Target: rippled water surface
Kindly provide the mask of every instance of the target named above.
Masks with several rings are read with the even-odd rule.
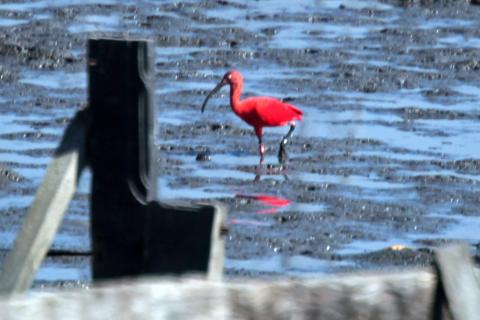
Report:
[[[284,274],[290,276],[309,276],[320,273],[363,268],[380,268],[392,265],[387,261],[365,263],[361,256],[399,244],[415,250],[449,240],[463,240],[474,246],[478,244],[480,159],[480,65],[478,54],[480,47],[480,7],[467,5],[400,6],[397,1],[296,1],[254,1],[182,2],[52,1],[4,2],[0,4],[0,30],[5,36],[0,47],[5,57],[0,63],[0,108],[5,110],[0,117],[0,169],[9,178],[0,191],[0,248],[8,249],[70,117],[86,102],[86,38],[107,35],[148,38],[156,43],[156,69],[155,100],[159,111],[157,145],[159,152],[159,196],[162,200],[219,201],[229,206],[226,271],[233,275]],[[252,130],[228,109],[228,88],[212,98],[203,115],[199,108],[207,93],[231,67],[245,74],[244,96],[265,95],[286,99],[305,111],[304,121],[298,123],[290,147],[290,162],[284,171],[275,166],[258,170],[257,142]],[[88,233],[88,199],[90,175],[86,174],[53,246],[88,252],[90,245]],[[89,281],[89,263],[60,264],[49,261],[40,270],[37,281]],[[275,164],[278,144],[287,128],[266,128],[264,137],[267,148],[266,164]],[[239,195],[266,194],[290,201],[289,205],[277,206]],[[211,161],[196,162],[197,153],[208,151]]]

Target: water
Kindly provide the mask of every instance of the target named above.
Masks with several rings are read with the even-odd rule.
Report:
[[[57,265],[50,266],[46,265],[40,268],[36,275],[36,281],[67,281],[78,282],[76,281],[84,282],[88,282],[92,277],[90,269],[87,267],[72,268],[67,266],[62,268]]]
[[[459,45],[466,48],[480,48],[480,39],[478,38],[467,37],[460,35],[455,35],[453,36],[449,36],[439,40],[441,46],[442,45],[443,45],[447,47],[451,45]]]
[[[10,27],[19,25],[23,24],[28,23],[28,20],[17,19],[1,18],[0,19],[0,27]]]
[[[57,19],[69,41],[75,40],[65,53],[80,59],[85,58],[86,50],[80,43],[91,33],[119,33],[157,39],[155,54],[158,75],[154,89],[161,130],[156,143],[177,147],[172,151],[162,151],[161,156],[170,161],[162,164],[158,197],[166,201],[182,200],[191,201],[219,200],[228,203],[233,242],[243,233],[295,240],[315,234],[335,233],[346,223],[361,231],[355,241],[336,243],[338,255],[364,254],[398,244],[416,247],[425,239],[462,239],[472,244],[480,240],[476,234],[480,219],[475,211],[480,175],[475,165],[460,167],[455,164],[480,159],[479,114],[480,89],[476,69],[464,69],[472,62],[460,54],[480,48],[478,19],[440,12],[436,16],[427,10],[401,8],[378,1],[300,1],[293,7],[290,1],[232,1],[230,5],[213,4],[209,9],[196,4],[176,7],[163,2],[75,1],[49,0],[20,3],[7,1],[0,4],[0,12],[17,12],[17,18],[0,17],[0,27],[4,29]],[[0,211],[25,210],[33,199],[33,191],[12,192],[16,189],[34,190],[39,185],[65,125],[59,119],[72,116],[76,107],[86,101],[87,77],[84,65],[41,69],[27,63],[14,62],[21,95],[10,84],[0,87],[0,104],[10,108],[0,116],[0,162],[27,180],[1,191]],[[245,74],[244,90],[247,95],[287,96],[305,111],[305,120],[297,125],[292,142],[291,165],[283,173],[275,169],[258,171],[257,142],[252,130],[229,110],[227,88],[214,97],[203,115],[199,110],[206,91],[212,89],[226,71],[234,66]],[[339,263],[295,254],[273,254],[266,250],[240,259],[227,242],[227,269],[304,276],[310,276],[344,267],[354,267],[350,261]],[[79,236],[63,228],[54,243],[55,247],[89,250],[87,204],[72,205],[66,219],[82,225]],[[90,272],[83,267],[49,265],[40,271],[36,279],[89,280]],[[396,216],[389,217],[387,208],[400,207],[406,211],[401,216],[426,224],[426,220],[447,219],[434,230],[394,227]],[[267,128],[264,137],[267,149],[266,164],[276,163],[277,144],[287,128]],[[279,206],[252,199],[242,199],[239,195],[268,195],[290,200],[289,205]],[[74,18],[58,18],[56,11],[71,6],[80,7]],[[86,172],[80,181],[79,193],[88,194],[92,173]],[[228,124],[230,129],[195,131],[195,125]],[[194,160],[199,149],[210,149],[212,160],[204,163]],[[11,246],[15,234],[7,230],[0,237],[3,248]],[[391,30],[406,31],[413,36],[403,38],[394,33],[385,40],[383,34]],[[85,7],[92,3],[110,5],[112,9],[93,10]],[[450,93],[436,96],[427,93],[438,88],[448,88]],[[362,80],[379,86],[374,91],[364,90]],[[445,206],[446,198],[459,198],[459,203]],[[171,21],[155,28],[155,21],[166,18]],[[36,106],[38,97],[47,100],[48,106]],[[455,51],[458,56],[437,53],[445,49]],[[362,216],[362,206],[374,213]],[[56,106],[58,100],[67,101],[66,106]],[[292,223],[291,230],[285,231],[287,223]],[[308,48],[312,55],[301,55]],[[434,50],[423,56],[422,50]],[[29,135],[42,134],[39,139]]]
[[[443,232],[446,238],[459,240],[466,241],[473,244],[477,243],[478,239],[478,231],[480,227],[480,222],[478,217],[471,217],[459,215],[449,215],[448,218],[456,220],[453,224],[447,227]],[[438,237],[435,235],[429,235],[433,238]]]
[[[63,71],[55,72],[49,71],[41,72],[35,71],[37,72],[26,72],[20,80],[23,83],[50,89],[74,89],[78,88],[82,89],[86,88],[86,76],[85,72],[81,72],[69,73]]]
[[[76,0],[72,1],[66,0],[42,0],[38,1],[28,1],[24,3],[6,2],[0,4],[0,10],[9,11],[17,11],[24,12],[33,10],[38,9],[44,9],[50,7],[61,7],[78,5],[95,4],[114,4],[118,2],[115,0],[84,0],[86,1]],[[130,2],[124,2],[127,4]]]
[[[287,256],[277,255],[275,256],[260,259],[238,260],[227,260],[225,266],[225,267],[231,271],[239,271],[244,270],[256,272],[260,272],[277,273],[283,275],[301,277],[314,277],[328,272],[335,268],[342,267],[346,267],[350,265],[350,263],[345,261],[326,261],[303,256]]]
[[[33,197],[29,195],[30,196],[27,196],[5,197],[0,200],[0,207],[4,209],[18,208],[22,208],[27,207],[32,203]]]
[[[88,234],[77,235],[69,234],[64,234],[60,233],[56,235],[51,248],[58,250],[67,250],[78,251],[82,252],[89,251],[90,243],[90,239]],[[13,244],[15,240],[17,233],[9,231],[0,231],[0,238],[2,246],[1,248],[4,249],[10,248]]]
[[[422,233],[405,235],[401,237],[393,236],[385,239],[369,241],[367,240],[362,240],[354,241],[337,251],[338,254],[343,255],[352,255],[382,250],[398,245],[408,248],[413,248],[417,247],[416,241],[423,240],[421,241],[428,240],[447,239],[464,241],[474,245],[478,242],[478,232],[480,225],[480,220],[476,217],[472,217],[457,215],[448,215],[434,214],[433,217],[447,218],[453,222],[446,227],[439,233]]]
[[[205,187],[194,188],[190,187],[177,187],[173,188],[169,186],[169,181],[175,180],[175,177],[161,176],[158,180],[158,186],[159,192],[158,197],[163,201],[173,200],[178,199],[195,199],[193,200],[207,199],[205,198],[211,199],[227,197],[231,196],[231,193],[223,191],[223,187],[219,185],[218,186],[212,185]]]
[[[355,241],[351,243],[343,248],[337,251],[338,254],[343,255],[352,255],[371,252],[378,251],[390,248],[393,246],[404,246],[408,248],[414,248],[413,242],[408,240],[404,238],[397,238],[393,237],[388,239],[368,241],[369,240],[363,240]]]
[[[479,158],[478,119],[478,89],[475,85],[457,80],[450,88],[460,94],[443,100],[434,100],[424,95],[425,87],[365,93],[354,90],[326,89],[315,95],[308,86],[303,91],[293,86],[288,95],[302,102],[306,94],[314,94],[315,99],[310,99],[302,106],[306,114],[305,121],[299,125],[296,134],[301,137],[316,139],[347,139],[376,141],[380,146],[350,150],[351,154],[372,161],[381,161],[377,172],[362,172],[360,163],[344,162],[329,165],[342,169],[359,166],[354,174],[318,174],[294,169],[289,179],[302,183],[322,186],[335,185],[335,191],[327,191],[327,197],[341,196],[350,201],[372,201],[380,205],[402,202],[409,203],[422,203],[424,195],[416,190],[418,183],[403,181],[426,174],[432,176],[456,177],[475,182],[479,179],[477,173],[460,173],[455,170],[442,170],[429,166],[432,161],[449,161]],[[245,16],[259,14],[269,1],[254,3],[246,9],[232,8],[213,10],[207,13],[211,17],[222,15],[227,21],[223,24],[258,31],[268,27],[277,29],[267,44],[269,49],[292,50],[306,47],[324,50],[342,50],[348,41],[361,41],[384,28],[402,24],[399,11],[378,19],[373,23],[358,25],[289,21],[279,24],[273,19],[244,21]],[[243,166],[253,167],[258,162],[254,147],[250,147],[250,153],[232,151],[213,154],[211,162],[214,168],[205,169],[193,161],[194,155],[186,156],[170,155],[172,159],[180,160],[180,169],[190,172],[192,176],[205,178],[209,181],[204,190],[224,179],[249,181],[253,175],[245,172]],[[285,94],[282,88],[273,85],[265,79],[287,82],[299,77],[287,67],[277,64],[264,64],[260,69],[245,63],[248,77],[244,88],[259,94],[281,96]],[[355,240],[336,253],[343,255],[366,253],[398,244],[416,247],[417,240],[433,237],[431,233],[391,231],[387,228],[379,233],[379,240]],[[374,50],[368,51],[356,48],[347,52],[352,56],[347,62],[354,65],[367,64],[373,67],[388,67],[407,74],[434,75],[439,72],[435,67],[418,65],[414,59],[401,61],[394,59],[387,61]],[[240,203],[230,214],[239,216],[231,219],[233,226],[263,230],[275,226],[274,222],[261,220],[254,215],[265,212],[255,206],[244,209]],[[227,268],[288,273],[288,268],[281,268],[280,257],[268,259],[227,260]],[[393,7],[374,1],[356,2],[326,1],[320,3],[321,10],[336,10],[341,5],[355,9],[397,10]],[[421,30],[432,30],[454,26],[469,28],[475,23],[460,19],[419,19],[417,26]],[[467,114],[467,119],[433,118],[407,120],[400,110],[412,107],[424,112],[439,114],[443,112],[461,112]],[[166,125],[181,126],[188,119],[197,118],[196,110],[180,111],[166,108],[160,121]],[[331,203],[312,203],[295,205],[295,201],[290,207],[269,214],[301,211],[321,215],[331,207]],[[477,39],[467,36],[438,37],[436,47],[456,45],[475,48]],[[453,227],[439,228],[437,238],[454,238],[465,231],[465,240],[472,241],[472,233],[461,227],[465,221],[461,221]],[[320,63],[316,65],[294,68],[299,72],[309,72],[327,76],[334,66]],[[227,122],[240,127],[245,125],[228,112],[207,112],[207,117],[215,115],[216,122]],[[214,80],[209,87],[196,80],[175,85],[190,90],[207,90],[213,88]],[[191,138],[191,145],[219,146],[203,136]],[[306,1],[295,7],[296,12],[312,10],[313,3]],[[226,104],[228,100],[223,93],[210,102],[213,106]],[[269,14],[284,14],[286,9],[280,1]],[[393,179],[379,172],[382,167],[395,171]],[[162,97],[176,92],[168,87],[156,92]],[[257,185],[243,184],[243,190],[258,191]],[[282,135],[282,129],[267,129],[268,134]],[[280,174],[265,178],[269,181],[282,181]],[[230,195],[221,193],[222,197],[235,197],[235,190],[226,188]],[[407,163],[419,164],[421,171],[408,167]],[[265,162],[274,163],[276,158],[269,156]],[[335,108],[322,108],[326,99],[329,107],[334,104]],[[412,45],[411,48],[425,48],[425,45]],[[212,72],[202,71],[203,75],[211,76]],[[182,48],[182,53],[189,54],[188,48]],[[212,74],[219,80],[221,72]],[[329,154],[340,150],[325,150]],[[196,188],[194,194],[196,198],[200,190]],[[456,208],[448,208],[448,212],[455,212]],[[457,235],[450,230],[462,230]],[[164,54],[161,61],[169,61]],[[255,140],[248,136],[241,139]],[[471,220],[479,221],[475,215]]]
[[[96,31],[107,32],[112,32],[117,30],[120,22],[120,17],[117,15],[88,15],[79,20],[76,21],[68,27],[68,31],[73,34],[77,33],[98,32]]]
[[[397,189],[408,188],[412,186],[407,184],[402,183],[398,183],[385,181],[379,177],[377,177],[374,175],[370,176],[346,175],[341,176],[337,175],[323,175],[312,173],[300,173],[295,177],[306,183],[311,182],[311,183],[330,184],[339,184],[363,188],[380,190],[383,189]]]

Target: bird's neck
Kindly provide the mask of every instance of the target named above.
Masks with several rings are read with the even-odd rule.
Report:
[[[237,84],[232,84],[230,90],[230,104],[232,109],[236,114],[240,114],[241,112],[241,106],[240,99],[242,92],[242,84],[240,83],[235,83]]]

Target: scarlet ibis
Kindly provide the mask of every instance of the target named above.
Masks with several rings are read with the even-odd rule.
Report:
[[[286,135],[281,139],[278,155],[278,160],[282,165],[287,159],[286,145],[295,128],[295,120],[302,120],[303,111],[292,105],[271,97],[259,96],[261,97],[252,97],[240,100],[243,86],[243,76],[239,71],[231,70],[226,73],[222,79],[208,95],[203,103],[201,110],[203,112],[209,99],[224,86],[230,85],[230,105],[233,112],[248,124],[254,127],[255,133],[258,139],[260,159],[260,164],[263,164],[265,151],[265,147],[262,142],[263,128],[290,125],[290,128]]]

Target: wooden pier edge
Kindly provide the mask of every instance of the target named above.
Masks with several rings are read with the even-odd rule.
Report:
[[[471,313],[477,309],[477,300],[466,299],[463,303],[456,301],[454,296],[465,297],[469,295],[474,298],[478,297],[480,270],[475,268],[469,255],[467,244],[436,250],[434,267],[422,269],[400,270],[396,272],[347,274],[300,280],[236,280],[225,282],[206,279],[203,273],[200,277],[187,276],[180,278],[145,277],[99,282],[89,289],[63,290],[37,293],[29,297],[22,295],[0,297],[0,319],[11,320],[35,318],[39,320],[54,319],[88,320],[95,319],[287,319],[321,319],[334,320],[338,319],[417,320],[438,319],[471,320],[477,319],[478,313]],[[440,307],[450,314],[436,311]],[[461,308],[466,310],[452,310],[452,308]],[[474,304],[470,307],[464,303]]]
[[[0,301],[1,318],[6,320],[27,319],[35,315],[34,319],[86,319],[263,319],[398,319],[425,320],[430,318],[437,281],[434,273],[427,270],[419,270],[393,274],[384,274],[380,275],[358,274],[308,280],[263,281],[219,282],[193,278],[177,278],[173,279],[147,278],[110,283],[103,283],[89,290],[65,291],[53,293],[44,293],[30,298],[20,297],[6,301]]]

